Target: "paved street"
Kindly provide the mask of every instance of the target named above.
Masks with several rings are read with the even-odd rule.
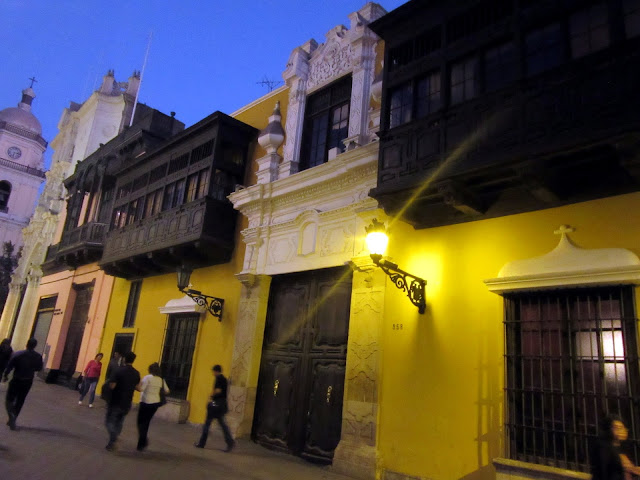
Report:
[[[135,450],[137,435],[135,420],[137,412],[133,410],[127,417],[117,453],[105,451],[107,436],[103,422],[105,411],[104,401],[97,399],[94,409],[77,405],[77,395],[69,389],[36,380],[18,420],[19,431],[13,432],[5,425],[6,417],[4,402],[7,384],[0,384],[0,395],[2,402],[0,430],[0,479],[121,479],[199,479],[210,478],[267,480],[279,478],[344,480],[348,478],[332,473],[328,468],[309,464],[295,457],[272,452],[246,440],[239,441],[236,449],[230,454],[222,453],[224,442],[218,428],[214,426],[206,449],[200,450],[193,447],[199,431],[197,427],[170,423],[160,419],[153,419],[150,430],[150,445],[147,451],[140,453]]]

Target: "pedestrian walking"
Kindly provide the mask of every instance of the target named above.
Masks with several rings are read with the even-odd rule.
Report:
[[[82,405],[85,396],[89,393],[89,408],[92,408],[95,398],[95,390],[101,373],[102,365],[101,361],[103,357],[103,353],[98,353],[93,360],[89,361],[83,373],[84,376],[79,398],[78,405]]]
[[[132,365],[136,357],[135,353],[131,352],[127,352],[124,356],[124,365],[117,368],[108,381],[108,387],[111,392],[105,420],[106,427],[109,434],[109,441],[105,448],[110,451],[115,450],[118,437],[121,432],[124,420],[131,407],[133,394],[140,382],[140,377],[139,373]]]
[[[227,394],[228,382],[226,378],[222,373],[222,366],[216,365],[212,368],[215,378],[215,382],[213,392],[211,396],[211,400],[207,406],[207,415],[205,423],[203,427],[201,436],[198,442],[193,445],[198,448],[204,448],[207,440],[210,427],[214,419],[217,419],[222,430],[227,447],[224,451],[229,452],[234,448],[235,444],[227,424],[224,417],[228,410],[227,399]]]
[[[592,480],[629,480],[634,476],[640,475],[640,467],[633,464],[623,450],[623,445],[628,437],[628,431],[622,419],[616,416],[611,415],[604,418],[601,423],[601,427],[599,436],[590,453],[590,459]]]
[[[0,377],[1,377],[6,367],[13,352],[11,345],[10,339],[6,338],[0,342]]]
[[[8,416],[8,420],[7,424],[11,430],[17,430],[16,422],[33,382],[35,372],[42,370],[43,366],[42,356],[34,350],[37,345],[37,341],[34,337],[27,341],[26,349],[13,353],[4,372],[3,381],[8,381],[8,375],[13,371],[13,375],[7,390],[5,403]]]
[[[106,380],[110,379],[113,374],[122,364],[123,357],[122,353],[118,351],[114,351],[112,358],[109,363],[107,367],[106,376]]]
[[[137,447],[137,451],[143,451],[148,445],[148,431],[150,423],[158,408],[162,405],[161,390],[165,395],[170,393],[168,386],[161,376],[161,370],[158,362],[151,364],[148,368],[149,374],[142,378],[139,387],[141,393],[137,421],[139,436]]]
[[[121,352],[116,350],[113,354],[112,358],[108,364],[104,383],[101,390],[101,398],[108,403],[110,400],[111,390],[108,385],[109,384],[109,380],[115,372],[122,364],[122,356]]]

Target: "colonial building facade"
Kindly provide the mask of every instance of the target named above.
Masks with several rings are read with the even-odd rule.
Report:
[[[378,4],[369,3],[349,16],[349,28],[339,25],[328,32],[322,45],[312,40],[293,50],[283,75],[288,88],[288,106],[284,132],[286,136],[282,158],[273,152],[259,158],[257,182],[232,194],[229,198],[249,222],[241,234],[246,247],[242,271],[236,275],[244,287],[238,312],[231,369],[231,419],[238,435],[252,435],[260,444],[334,466],[336,470],[374,479],[377,460],[382,325],[385,291],[384,276],[374,271],[361,234],[375,212],[377,203],[367,195],[376,184],[378,149],[375,133],[380,113],[374,74],[381,69],[381,44],[367,25],[386,13]],[[270,153],[275,151],[282,139],[268,135],[275,129],[267,127],[260,139]],[[275,111],[271,122],[279,120]]]
[[[65,331],[70,321],[71,311],[64,311],[59,307],[51,308],[52,299],[42,299],[37,292],[43,275],[42,267],[49,245],[59,242],[66,214],[66,192],[62,181],[71,174],[76,164],[112,138],[129,125],[139,84],[139,75],[135,72],[127,82],[116,82],[113,71],[109,71],[104,77],[100,89],[95,92],[82,104],[72,103],[63,113],[58,125],[59,132],[51,143],[54,152],[50,169],[46,174],[46,183],[30,222],[23,232],[24,246],[19,263],[12,277],[9,294],[0,321],[0,337],[5,338],[11,335],[13,348],[22,348],[34,330],[34,323],[41,300],[45,300],[49,318],[48,322],[61,322]],[[50,348],[43,341],[38,348],[47,355]],[[43,337],[47,336],[44,327],[40,333]],[[48,359],[47,366],[52,367]]]
[[[42,135],[41,124],[31,111],[31,105],[36,94],[31,87],[22,91],[22,98],[17,107],[6,108],[0,112],[0,245],[10,241],[16,248],[22,246],[22,229],[26,227],[34,210],[39,186],[44,180],[44,152],[48,146]]]

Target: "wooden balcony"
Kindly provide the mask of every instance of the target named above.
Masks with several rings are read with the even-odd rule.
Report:
[[[134,278],[172,272],[182,263],[187,263],[194,268],[229,262],[233,251],[236,219],[236,212],[228,201],[222,201],[205,197],[136,222],[108,233],[100,266],[110,275],[125,278]]]
[[[545,208],[640,190],[640,98],[637,94],[640,72],[635,66],[640,59],[640,53],[630,44],[620,48],[604,51],[538,76],[518,82],[505,89],[475,99],[380,133],[378,186],[370,192],[390,215],[401,213],[402,218],[418,228],[470,221]]]
[[[58,244],[50,246],[47,252],[44,268],[47,271],[51,271],[58,270],[62,268],[73,269],[99,260],[102,254],[104,241],[107,229],[107,225],[103,223],[94,222],[90,222],[69,231],[64,231],[61,240]]]

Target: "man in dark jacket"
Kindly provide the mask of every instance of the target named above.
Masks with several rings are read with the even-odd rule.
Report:
[[[16,421],[24,403],[28,393],[32,385],[35,372],[42,370],[43,366],[43,360],[41,355],[34,350],[37,345],[37,340],[33,338],[27,341],[26,350],[22,350],[14,353],[11,357],[4,373],[3,381],[7,381],[9,373],[14,372],[6,394],[6,408],[9,419],[7,423],[11,430],[17,430]]]
[[[222,366],[216,365],[212,368],[215,378],[215,382],[213,391],[211,397],[211,401],[207,407],[207,415],[200,439],[195,445],[198,448],[204,448],[207,440],[210,427],[214,419],[217,419],[222,430],[227,447],[224,451],[229,452],[234,448],[235,442],[226,423],[224,416],[228,412],[227,396],[228,382],[226,378],[222,373]]]
[[[108,385],[111,390],[110,400],[109,398],[105,422],[109,435],[109,441],[106,447],[107,450],[111,451],[115,450],[115,445],[123,425],[124,419],[131,408],[133,394],[140,382],[140,377],[139,373],[132,365],[136,357],[135,353],[131,352],[127,352],[124,356],[124,365],[116,369],[108,380]]]

